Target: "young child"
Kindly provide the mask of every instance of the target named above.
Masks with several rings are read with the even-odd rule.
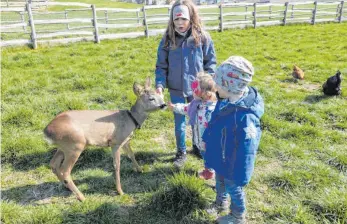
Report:
[[[218,219],[218,223],[227,224],[237,224],[246,222],[245,214],[246,210],[245,193],[243,187],[249,183],[254,169],[255,157],[259,145],[261,134],[260,123],[260,119],[264,112],[264,105],[263,100],[256,89],[247,85],[251,82],[254,74],[254,70],[252,64],[241,56],[232,56],[220,65],[217,69],[214,79],[216,83],[218,101],[207,128],[204,133],[203,140],[206,145],[206,152],[205,156],[206,166],[214,169],[216,177],[216,186],[217,196],[214,206],[218,209],[224,206],[227,202],[227,195],[229,194],[231,198],[230,210],[229,214]]]
[[[212,113],[215,107],[217,99],[215,92],[215,84],[211,75],[203,73],[199,73],[196,80],[192,84],[193,95],[194,99],[190,103],[186,104],[179,103],[175,104],[169,103],[168,105],[169,109],[173,110],[175,113],[189,116],[189,124],[193,126],[193,131],[194,141],[202,156],[204,159],[205,151],[205,145],[202,141],[202,136],[205,130],[206,129]],[[214,175],[214,171],[206,167],[203,171],[199,173],[199,177],[203,179],[211,179]]]
[[[172,104],[189,102],[193,99],[193,95],[191,85],[198,73],[204,71],[213,74],[216,64],[216,58],[213,43],[208,33],[203,30],[199,16],[195,4],[190,0],[178,0],[173,4],[167,29],[159,45],[158,50],[155,74],[156,74],[156,89],[159,94],[162,94],[164,88],[168,88]],[[175,131],[177,152],[174,164],[179,167],[185,164],[186,158],[185,127],[185,116],[180,114],[174,113]],[[197,153],[197,147],[193,147]]]

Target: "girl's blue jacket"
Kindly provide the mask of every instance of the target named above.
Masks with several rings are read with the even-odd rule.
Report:
[[[161,41],[158,48],[157,58],[155,74],[156,74],[156,87],[168,88],[171,94],[182,96],[192,96],[191,84],[196,78],[197,73],[204,71],[212,74],[215,70],[216,64],[216,57],[213,42],[210,36],[207,32],[201,33],[202,39],[200,44],[196,46],[193,36],[191,36],[191,28],[185,37],[176,34],[176,48],[174,49],[169,42],[168,46],[164,46],[165,40],[165,34]]]
[[[261,134],[260,119],[264,112],[264,103],[262,98],[254,87],[249,87],[249,93],[246,97],[235,104],[229,103],[228,99],[223,99],[218,101],[207,128],[204,133],[203,140],[206,144],[205,163],[208,168],[213,168],[217,174],[224,176],[224,178],[231,180],[238,186],[243,186],[249,183],[254,169],[255,157],[259,145]]]

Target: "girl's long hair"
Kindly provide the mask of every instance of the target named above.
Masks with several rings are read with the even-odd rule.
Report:
[[[170,17],[166,31],[164,35],[166,36],[164,46],[168,48],[169,41],[171,42],[171,46],[175,49],[177,47],[176,45],[175,36],[176,36],[173,18],[173,8],[179,5],[183,5],[187,6],[189,11],[190,17],[191,30],[191,34],[193,37],[196,45],[198,45],[201,41],[202,35],[203,33],[201,21],[200,17],[199,17],[197,8],[194,3],[190,0],[177,0],[172,6],[172,7],[170,11]]]

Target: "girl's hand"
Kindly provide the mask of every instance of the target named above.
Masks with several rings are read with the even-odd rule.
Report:
[[[172,102],[168,102],[167,107],[168,105],[168,109],[172,111],[174,107],[174,103],[173,105]]]
[[[164,97],[163,94],[163,89],[160,87],[159,86],[156,90],[156,93],[162,96],[162,99]]]

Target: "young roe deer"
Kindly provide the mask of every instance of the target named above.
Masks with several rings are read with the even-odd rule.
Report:
[[[79,190],[74,183],[70,175],[73,168],[80,155],[87,145],[101,146],[104,147],[108,146],[112,147],[113,163],[115,170],[115,175],[116,189],[121,196],[123,193],[120,182],[120,148],[124,149],[132,161],[134,168],[139,172],[143,172],[138,164],[130,147],[129,141],[133,131],[141,126],[148,116],[148,113],[154,111],[165,108],[166,105],[162,96],[158,94],[150,88],[151,84],[150,78],[147,78],[146,83],[144,88],[136,83],[133,86],[133,90],[137,97],[136,103],[132,106],[130,110],[94,110],[66,111],[56,116],[47,126],[44,130],[45,138],[51,143],[57,145],[57,150],[50,163],[53,172],[63,184],[75,194],[78,200],[82,201],[86,198]]]

